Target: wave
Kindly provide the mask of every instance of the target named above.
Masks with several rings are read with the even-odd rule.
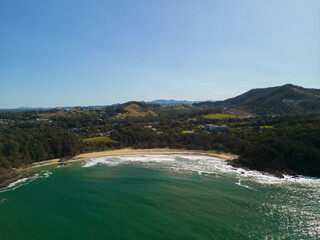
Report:
[[[27,178],[23,178],[18,180],[14,182],[9,184],[7,187],[0,189],[0,194],[1,192],[12,191],[22,186],[26,185],[39,178],[45,178],[49,177],[52,173],[52,172],[44,170],[32,176]]]
[[[245,185],[241,183],[241,180],[238,180],[238,182],[236,182],[236,185],[249,189],[254,191],[258,191],[257,190],[249,186]]]
[[[113,156],[94,158],[88,159],[84,161],[82,166],[85,168],[92,167],[98,165],[106,165],[111,167],[121,165],[140,165],[157,168],[164,168],[176,171],[188,171],[197,172],[199,175],[204,174],[211,174],[219,176],[226,176],[233,177],[239,180],[252,181],[252,180],[261,184],[276,184],[299,185],[312,188],[320,188],[320,179],[302,176],[296,176],[284,175],[283,178],[276,177],[272,175],[252,170],[246,170],[242,168],[236,168],[228,164],[225,160],[215,157],[191,155],[127,155],[125,156]],[[236,184],[241,186],[241,181]]]
[[[1,204],[7,201],[7,198],[4,198],[0,200],[0,204]]]

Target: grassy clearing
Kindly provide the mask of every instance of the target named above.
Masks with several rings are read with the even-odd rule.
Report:
[[[183,130],[182,133],[185,134],[190,134],[194,132],[194,131]]]
[[[197,121],[197,117],[192,117],[194,118],[189,118],[188,121]]]
[[[107,136],[98,136],[100,137],[89,138],[82,140],[85,142],[107,142],[105,143],[112,142],[116,142],[116,141]]]
[[[229,126],[238,126],[243,127],[251,125],[250,124],[250,122],[238,122],[234,123],[230,123]]]
[[[253,129],[255,127],[253,126],[246,126],[242,127],[230,127],[230,129],[237,130],[249,129]],[[260,129],[269,129],[273,128],[273,126],[269,126],[265,125],[266,126],[259,126]]]
[[[203,115],[204,118],[209,119],[218,119],[220,120],[234,118],[239,118],[241,117],[229,114],[206,114],[208,115]]]
[[[141,107],[136,104],[131,104],[129,105],[124,107],[124,110],[127,112],[120,115],[117,115],[116,118],[134,117],[145,117],[149,115],[153,116],[157,116],[157,114],[153,111],[152,110],[144,111]]]
[[[42,118],[46,118],[48,119],[54,117],[66,117],[67,113],[62,111],[57,111],[59,112],[49,113],[42,113],[37,115]]]

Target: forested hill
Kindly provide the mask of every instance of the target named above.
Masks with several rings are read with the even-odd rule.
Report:
[[[199,107],[203,106],[220,107],[233,107],[238,109],[244,111],[255,114],[263,115],[270,114],[294,114],[303,113],[320,112],[320,89],[309,89],[289,84],[281,86],[266,88],[257,89],[253,89],[239,96],[222,101],[212,102],[204,102],[195,104],[193,105]]]

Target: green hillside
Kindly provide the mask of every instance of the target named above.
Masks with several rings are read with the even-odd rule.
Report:
[[[160,105],[154,104],[147,104],[139,102],[129,102],[125,104],[124,104],[118,108],[122,108],[122,113],[118,113],[115,117],[118,118],[137,117],[145,117],[149,116],[154,117],[158,115],[152,110],[155,108],[160,107]]]
[[[261,115],[270,114],[294,114],[301,113],[320,112],[320,89],[309,89],[297,86],[291,84],[287,84],[282,86],[276,87],[257,89],[253,89],[243,94],[233,98],[228,99],[224,101],[212,102],[204,102],[193,105],[200,107],[206,106],[215,107],[233,107],[245,111],[252,113]]]

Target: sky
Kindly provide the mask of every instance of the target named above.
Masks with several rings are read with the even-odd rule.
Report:
[[[320,0],[148,0],[28,0],[1,0],[0,5],[0,108],[73,106],[106,105],[134,100],[176,99],[181,100],[221,100],[233,97],[251,89],[283,85],[289,83],[309,88],[320,88]]]

